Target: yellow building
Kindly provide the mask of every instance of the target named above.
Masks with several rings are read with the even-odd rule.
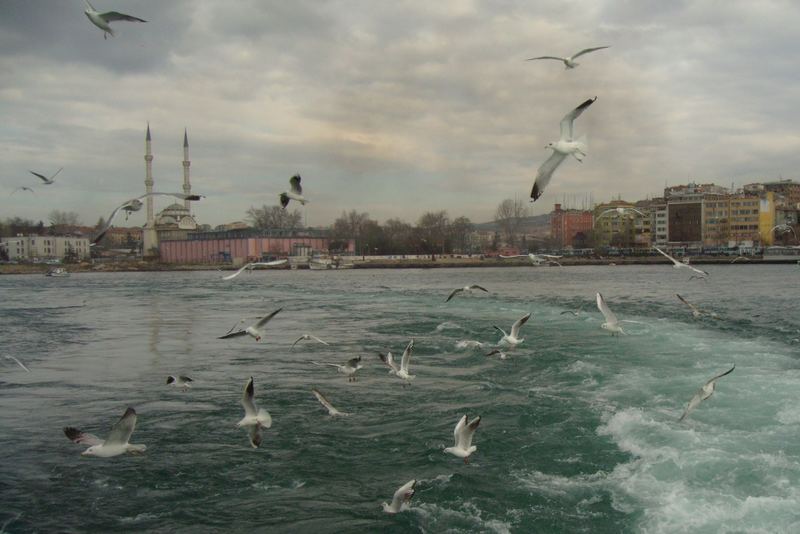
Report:
[[[759,206],[759,232],[763,246],[770,246],[774,244],[774,237],[772,229],[776,224],[776,216],[775,192],[767,192],[762,195]]]
[[[598,204],[594,209],[594,246],[599,247],[605,247],[609,246],[627,248],[633,247],[637,243],[636,234],[637,229],[636,218],[642,218],[633,211],[639,209],[632,203],[620,200],[614,200],[607,203]],[[617,212],[616,209],[624,209],[622,213]]]
[[[758,243],[761,239],[761,201],[757,195],[742,193],[737,193],[728,195],[706,195],[703,200],[703,246],[725,246],[747,242]],[[774,204],[771,212],[774,214]]]

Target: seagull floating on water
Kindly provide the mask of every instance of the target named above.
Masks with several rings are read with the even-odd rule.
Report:
[[[611,46],[601,46],[597,47],[587,48],[580,51],[579,52],[567,57],[547,56],[543,56],[531,58],[528,58],[527,61],[534,60],[548,59],[557,60],[563,62],[565,66],[565,69],[572,69],[580,65],[574,61],[577,58],[588,53],[608,48]]]
[[[402,355],[400,367],[398,368],[390,351],[386,355],[379,353],[380,358],[390,369],[389,374],[395,375],[399,378],[405,380],[408,385],[416,376],[409,374],[409,369],[410,361],[414,345],[414,340],[412,339],[406,347]]]
[[[328,366],[335,367],[339,373],[341,373],[347,376],[349,381],[355,382],[356,378],[355,373],[364,367],[360,364],[361,356],[349,359],[345,364],[324,363],[313,361],[311,363],[318,366]]]
[[[290,191],[281,193],[280,196],[280,203],[283,208],[286,208],[290,200],[295,200],[301,203],[301,205],[305,205],[308,201],[302,194],[301,178],[299,174],[295,174],[290,180]]]
[[[478,416],[472,421],[468,423],[466,414],[458,422],[454,431],[455,442],[454,446],[445,448],[443,452],[452,454],[463,459],[465,464],[468,463],[468,457],[477,450],[476,446],[471,445],[474,434],[480,423],[482,417]]]
[[[284,259],[267,262],[251,262],[246,264],[239,269],[235,273],[228,275],[224,276],[220,279],[225,280],[230,280],[238,276],[246,270],[252,271],[258,266],[276,266],[281,265],[287,263],[288,260]]]
[[[262,441],[261,429],[269,429],[272,424],[272,419],[270,415],[266,410],[257,408],[254,399],[254,385],[253,378],[251,375],[245,386],[241,402],[245,412],[244,417],[235,425],[240,428],[244,427],[247,430],[250,443],[253,448],[258,448]]]
[[[230,332],[222,336],[218,337],[218,339],[224,339],[248,335],[254,338],[258,343],[263,335],[263,327],[276,315],[283,309],[281,307],[275,311],[259,320],[259,321],[243,330],[241,330],[234,332]]]
[[[719,378],[723,377],[731,373],[735,368],[735,363],[732,368],[727,371],[712,378],[701,387],[690,400],[683,414],[679,419],[679,421],[683,421],[686,417],[700,405],[702,401],[706,400],[714,394],[716,382]]]
[[[476,289],[481,291],[488,292],[488,290],[478,285],[475,284],[455,289],[450,293],[445,302],[449,302],[456,294],[463,292],[467,294],[471,294]]]
[[[50,185],[54,183],[54,178],[63,170],[63,166],[54,174],[49,178],[48,178],[41,174],[33,171],[29,171],[30,173],[39,178],[44,182],[44,185]]]
[[[503,329],[495,325],[492,326],[503,334],[503,336],[497,344],[507,344],[512,348],[520,344],[524,341],[524,338],[519,338],[519,328],[527,322],[531,315],[530,312],[517,321],[512,325],[510,334],[506,333]]]
[[[290,350],[292,350],[296,344],[302,340],[313,340],[318,342],[324,345],[329,346],[329,343],[326,342],[317,337],[310,334],[303,334],[295,341],[294,342],[290,348]]]
[[[689,269],[703,276],[707,276],[710,274],[705,271],[696,268],[692,266],[687,263],[681,262],[677,260],[657,247],[653,247],[657,251],[664,256],[673,262],[673,268],[678,269],[684,268]]]
[[[415,492],[416,480],[411,480],[402,486],[394,493],[391,504],[384,502],[382,504],[383,512],[391,514],[395,514],[408,509],[411,500]]]
[[[85,13],[89,20],[96,26],[104,31],[104,39],[107,39],[107,35],[114,36],[114,32],[108,23],[115,21],[147,22],[146,20],[136,17],[114,11],[100,13],[90,4],[88,0],[85,0],[87,7]]]
[[[166,384],[176,387],[181,387],[184,391],[191,387],[192,379],[186,376],[173,376],[171,375],[167,377]]]
[[[538,169],[531,193],[531,202],[535,201],[542,195],[554,172],[568,155],[572,155],[577,161],[582,162],[586,154],[587,147],[585,137],[575,140],[574,135],[574,120],[580,116],[583,111],[596,101],[597,97],[585,101],[563,117],[560,123],[560,137],[558,141],[549,143],[545,148],[549,148],[554,151],[551,155]]]
[[[328,410],[329,415],[333,417],[338,416],[348,416],[348,413],[342,412],[335,408],[330,402],[320,391],[316,389],[311,389],[312,392],[320,403]]]
[[[64,432],[67,438],[74,443],[78,444],[89,445],[88,449],[81,453],[84,456],[107,457],[117,456],[126,453],[143,453],[147,446],[130,444],[129,440],[134,430],[137,418],[135,410],[130,406],[117,423],[112,428],[106,440],[101,440],[96,436],[79,430],[73,427],[65,427]]]
[[[604,317],[606,322],[601,325],[601,328],[609,331],[614,335],[615,333],[624,335],[625,333],[620,325],[618,320],[614,313],[610,310],[603,297],[598,291],[596,294],[597,307]]]

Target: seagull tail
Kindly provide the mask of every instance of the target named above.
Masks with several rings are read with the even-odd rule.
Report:
[[[582,152],[586,153],[588,150],[588,138],[586,134],[582,134],[576,141],[579,150]]]

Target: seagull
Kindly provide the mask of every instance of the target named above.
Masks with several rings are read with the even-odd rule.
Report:
[[[248,433],[250,443],[253,448],[258,448],[262,441],[261,428],[269,429],[273,423],[270,415],[266,410],[257,408],[253,398],[254,394],[253,377],[251,376],[245,385],[241,402],[245,412],[244,417],[235,425],[238,427],[245,427]]]
[[[554,151],[550,156],[539,168],[531,193],[532,202],[536,201],[542,194],[557,167],[564,161],[568,155],[572,155],[577,161],[582,162],[587,150],[585,135],[575,141],[573,125],[574,120],[598,98],[594,97],[585,101],[562,118],[560,125],[560,137],[558,141],[549,143],[545,148],[549,148]]]
[[[499,349],[493,349],[493,350],[486,354],[485,355],[486,357],[490,357],[496,355],[498,355],[500,360],[506,360],[507,358],[507,354]]]
[[[522,258],[526,257],[530,260],[532,264],[536,266],[541,265],[548,263],[554,263],[559,266],[563,266],[558,262],[554,261],[563,257],[563,256],[550,255],[546,254],[537,254],[529,253],[527,254],[506,256],[504,255],[499,255],[500,258],[505,259]]]
[[[259,320],[259,321],[243,330],[241,330],[234,332],[229,332],[222,336],[218,337],[218,339],[224,339],[248,335],[254,338],[258,343],[263,335],[262,329],[270,320],[282,310],[282,308],[280,308],[275,311]]]
[[[14,194],[19,191],[28,191],[35,194],[34,190],[31,188],[26,186],[22,186],[12,191],[12,193],[8,196],[12,196]]]
[[[409,375],[409,366],[414,344],[413,338],[406,347],[402,355],[400,367],[398,368],[390,351],[387,355],[379,354],[380,359],[390,368],[389,374],[397,375],[397,377],[405,380],[406,384],[410,384],[410,381],[414,379],[416,375]]]
[[[290,200],[295,200],[304,205],[309,201],[302,196],[302,187],[300,183],[301,179],[300,174],[296,174],[289,180],[290,186],[290,191],[281,193],[280,196],[280,203],[283,208],[286,208]]]
[[[102,13],[97,12],[88,0],[85,0],[87,7],[85,14],[93,24],[104,31],[104,39],[106,39],[109,34],[113,37],[114,33],[109,23],[115,21],[148,22],[142,19],[114,11]]]
[[[390,514],[395,514],[406,510],[415,492],[416,480],[411,480],[402,486],[394,493],[391,504],[384,502],[382,503],[383,511]]]
[[[770,234],[776,230],[779,230],[781,234],[784,234],[790,232],[794,235],[795,239],[797,236],[793,227],[787,224],[781,224],[775,226],[770,230]]]
[[[565,64],[565,69],[572,69],[580,65],[574,61],[579,56],[599,50],[605,49],[611,46],[601,46],[599,47],[587,48],[582,50],[577,53],[567,57],[545,56],[536,57],[526,59],[529,60],[551,59],[561,61]]]
[[[598,220],[604,216],[608,214],[614,213],[620,216],[624,216],[626,212],[631,211],[639,215],[644,217],[645,215],[644,213],[637,209],[629,207],[618,207],[603,211],[597,218],[596,220]]]
[[[143,206],[141,199],[152,196],[171,196],[182,200],[197,201],[205,197],[204,195],[177,193],[151,192],[126,201],[114,209],[107,220],[104,227],[91,239],[91,246],[96,245],[105,235],[111,227],[114,219],[119,211],[125,211],[127,215],[140,210]]]
[[[328,410],[329,415],[333,417],[338,416],[348,416],[349,413],[342,412],[335,408],[328,400],[320,391],[316,389],[311,389],[312,392],[320,403]]]
[[[246,270],[252,270],[258,266],[275,266],[285,264],[289,260],[283,259],[281,260],[276,260],[268,262],[251,262],[246,264],[234,273],[220,278],[223,280],[230,280],[237,277],[240,274]]]
[[[181,387],[184,391],[191,387],[192,379],[186,376],[178,376],[176,377],[171,375],[167,377],[166,384],[171,385],[175,387]]]
[[[468,423],[466,414],[457,423],[454,432],[455,442],[454,446],[445,448],[443,452],[452,454],[456,456],[464,459],[464,464],[468,463],[469,456],[477,450],[477,447],[471,445],[474,434],[479,425],[481,420],[480,415]]]
[[[723,377],[731,373],[735,368],[735,363],[732,368],[725,372],[714,377],[705,383],[695,394],[690,400],[683,414],[678,421],[681,421],[685,418],[700,405],[701,402],[711,397],[715,390],[716,382],[719,378]]]
[[[290,349],[291,351],[297,343],[302,340],[313,340],[327,346],[330,344],[326,342],[317,337],[310,334],[305,334],[301,336],[292,344],[292,345]]]
[[[731,264],[735,263],[740,260],[745,261],[750,261],[750,259],[744,256],[738,256],[730,262]]]
[[[584,305],[585,304],[581,304],[576,310],[566,310],[561,312],[560,315],[570,314],[576,317],[583,311]]]
[[[456,294],[463,292],[470,294],[476,289],[481,291],[488,292],[488,290],[478,285],[474,284],[472,285],[466,286],[462,288],[458,288],[453,290],[447,298],[445,302],[449,302]]]
[[[607,305],[602,295],[598,292],[596,295],[597,306],[599,310],[603,315],[606,321],[606,322],[601,325],[601,328],[608,330],[614,335],[614,333],[621,334],[625,334],[617,318]]]
[[[44,182],[44,185],[50,185],[54,183],[54,178],[63,170],[63,166],[54,174],[49,178],[48,178],[41,174],[33,171],[29,171],[30,173],[39,178]]]
[[[147,446],[130,444],[129,440],[134,430],[137,418],[136,412],[132,407],[128,407],[125,413],[113,427],[105,440],[101,440],[96,436],[79,430],[73,427],[65,427],[63,430],[67,438],[74,443],[79,444],[89,445],[88,449],[81,453],[82,456],[109,457],[117,456],[126,453],[143,453]]]
[[[361,356],[348,360],[344,365],[328,363],[322,363],[314,361],[310,363],[320,366],[329,366],[337,368],[337,371],[347,376],[349,381],[355,382],[356,380],[355,373],[364,366],[360,365]]]
[[[7,355],[5,355],[5,358],[13,360],[15,362],[23,369],[27,372],[31,372],[29,368],[28,368],[19,360],[15,357]]]
[[[511,333],[509,334],[499,327],[494,324],[494,328],[500,331],[504,335],[498,343],[499,344],[507,344],[512,348],[524,341],[524,338],[519,338],[519,328],[527,322],[531,315],[532,314],[528,313],[513,324],[511,328]]]
[[[653,247],[657,251],[664,256],[673,262],[673,267],[677,269],[686,268],[691,270],[699,274],[704,276],[708,276],[707,272],[696,268],[686,263],[681,262],[677,260],[657,247]]]
[[[718,318],[716,314],[712,312],[706,312],[705,310],[701,310],[686,300],[680,295],[676,294],[679,299],[691,309],[694,318],[699,318],[704,315],[708,315],[714,318]]]

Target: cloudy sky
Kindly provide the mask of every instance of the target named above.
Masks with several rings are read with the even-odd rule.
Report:
[[[144,137],[147,120],[152,128],[156,191],[180,191],[183,129],[188,127],[193,190],[208,196],[194,207],[199,222],[213,225],[243,219],[248,206],[274,205],[293,173],[300,172],[310,204],[304,209],[309,225],[327,225],[344,210],[366,211],[381,222],[393,216],[413,222],[425,211],[445,209],[478,222],[490,220],[499,201],[515,197],[527,200],[537,167],[550,155],[543,146],[557,137],[560,117],[589,96],[599,100],[576,122],[577,132],[589,135],[589,154],[582,165],[570,159],[558,171],[531,213],[546,213],[561,199],[638,199],[658,195],[664,187],[693,180],[728,185],[775,178],[796,178],[800,163],[798,43],[800,4],[793,1],[497,0],[343,1],[95,0],[98,11],[116,10],[146,19],[147,24],[115,22],[116,37],[107,39],[85,16],[79,0],[0,0],[0,219],[17,215],[44,221],[52,209],[75,211],[90,225],[122,201],[144,192]],[[587,46],[612,47],[580,58],[581,67],[569,71],[554,61],[524,61],[538,55],[569,55]],[[49,174],[64,166],[53,186],[40,186],[28,170]],[[34,186],[36,194],[10,192],[21,185]],[[142,212],[129,222],[143,223]],[[159,198],[157,210],[170,203]]]

